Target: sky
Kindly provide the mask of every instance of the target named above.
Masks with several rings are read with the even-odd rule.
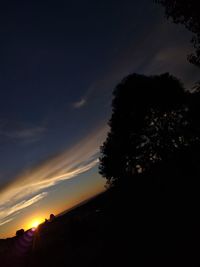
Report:
[[[199,69],[187,62],[187,54],[191,51],[192,47],[190,43],[191,35],[182,25],[176,25],[166,20],[163,8],[149,0],[131,1],[125,0],[77,1],[11,1],[7,0],[1,5],[0,14],[0,238],[11,236],[20,228],[28,228],[33,220],[37,219],[42,221],[52,213],[57,214],[105,190],[105,180],[98,173],[98,166],[99,148],[105,139],[108,128],[107,123],[111,114],[112,91],[122,78],[131,73],[137,73],[150,75],[168,72],[178,77],[184,84],[186,89],[190,89],[199,78]]]

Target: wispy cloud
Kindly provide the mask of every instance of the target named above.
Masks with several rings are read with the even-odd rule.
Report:
[[[17,121],[12,122],[14,121],[0,119],[0,136],[6,138],[11,139],[16,141],[29,142],[33,142],[38,140],[42,137],[46,130],[46,127],[42,126],[34,125],[27,125],[21,122]]]
[[[5,206],[1,205],[0,208],[0,226],[9,222],[13,220],[16,214],[17,214],[24,209],[34,204],[45,197],[49,193],[45,192],[43,192],[30,198],[26,200],[23,200],[19,202],[18,203],[13,205],[13,203],[12,201],[6,205]]]
[[[87,98],[82,98],[78,101],[73,103],[73,107],[77,109],[78,109],[86,105],[87,101]]]
[[[42,135],[40,134],[43,134],[46,129],[43,127],[33,127],[31,128],[26,128],[19,130],[14,131],[11,133],[7,133],[7,135],[13,138],[25,139],[30,138],[28,139],[33,138],[40,136]]]
[[[15,218],[10,218],[8,219],[4,218],[0,220],[0,226],[1,226],[8,223],[14,219]]]
[[[46,190],[62,181],[73,178],[82,173],[86,172],[97,164],[98,160],[99,147],[105,138],[108,127],[104,126],[98,129],[97,129],[91,134],[85,138],[79,143],[63,152],[52,157],[44,162],[42,162],[37,166],[25,171],[16,177],[14,182],[1,190],[0,197],[0,225],[10,222],[13,217],[19,212],[44,198],[47,194]]]

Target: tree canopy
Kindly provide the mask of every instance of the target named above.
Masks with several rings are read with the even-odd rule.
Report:
[[[186,28],[194,34],[192,41],[195,51],[195,52],[189,55],[188,58],[190,62],[200,67],[200,26],[199,5],[199,0],[191,0],[187,1],[179,0],[156,0],[154,1],[161,4],[165,7],[165,11],[167,18],[172,18],[174,23],[179,23],[185,25]]]
[[[162,161],[168,160],[177,151],[185,147],[188,147],[199,142],[199,134],[198,119],[199,109],[198,105],[200,97],[198,92],[192,94],[185,91],[183,86],[179,80],[167,73],[154,76],[147,76],[136,74],[129,75],[120,82],[113,91],[112,112],[111,118],[109,122],[110,130],[104,143],[101,148],[100,164],[99,169],[101,175],[107,179],[109,185],[114,185],[122,183],[136,175],[143,174],[156,164]]]

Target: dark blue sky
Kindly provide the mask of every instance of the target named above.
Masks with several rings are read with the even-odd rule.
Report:
[[[145,17],[149,6],[144,3],[136,4],[132,1],[123,2],[119,1],[97,1],[61,1],[57,3],[53,2],[31,1],[9,1],[1,8],[0,35],[0,88],[1,92],[0,103],[0,132],[1,170],[2,176],[0,184],[25,167],[58,151],[78,140],[102,120],[104,121],[108,110],[104,96],[106,88],[104,82],[99,90],[104,92],[95,92],[97,85],[109,72],[117,57],[127,46],[127,42],[132,41],[133,35],[140,36],[140,29],[136,27],[141,15]],[[80,108],[74,104],[83,103],[88,100],[88,107]]]
[[[29,183],[29,177],[35,173],[34,177],[30,179],[34,194],[22,195],[13,203],[2,202],[0,208],[7,210],[13,205],[23,200],[34,199],[34,196],[39,196],[37,200],[46,203],[53,203],[58,198],[60,206],[63,199],[74,192],[74,197],[88,188],[88,192],[93,188],[102,188],[103,183],[93,159],[98,157],[98,147],[104,139],[106,131],[105,127],[110,115],[111,94],[114,87],[124,76],[134,72],[149,74],[156,74],[167,71],[181,78],[188,89],[198,79],[199,70],[187,62],[186,57],[191,48],[190,42],[191,34],[185,30],[183,26],[171,24],[164,17],[164,13],[161,7],[148,0],[134,1],[105,1],[6,1],[1,5],[0,14],[0,187],[4,193],[16,187],[16,184]],[[45,181],[52,177],[63,175],[76,169],[81,170],[72,181],[73,189],[69,185],[69,180],[64,182],[57,180],[54,185],[50,183],[36,190],[34,180]],[[10,220],[11,213],[0,213],[0,225],[6,225],[5,221]],[[38,169],[44,174],[44,164],[49,164],[49,175],[38,177],[42,174]],[[68,158],[61,157],[62,164],[58,164],[61,154]],[[88,174],[81,166],[88,167]],[[69,160],[75,156],[73,163]],[[20,211],[22,216],[26,211]],[[54,187],[54,194],[50,193]],[[60,184],[64,186],[61,191]],[[11,183],[10,188],[6,186]]]

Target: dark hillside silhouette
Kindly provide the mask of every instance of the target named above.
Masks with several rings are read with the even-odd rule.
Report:
[[[113,204],[114,196],[107,192],[92,199],[88,202],[65,214],[54,218],[54,220],[45,225],[41,224],[38,229],[33,232],[31,230],[24,233],[23,236],[11,238],[4,240],[0,240],[0,258],[1,266],[6,267],[22,267],[67,266],[74,267],[83,266],[87,267],[100,266],[122,266],[123,263],[128,265],[128,258],[126,259],[127,250],[126,246],[120,246],[127,243],[127,237],[125,233],[118,230],[114,223],[120,216],[120,210],[115,214]]]

